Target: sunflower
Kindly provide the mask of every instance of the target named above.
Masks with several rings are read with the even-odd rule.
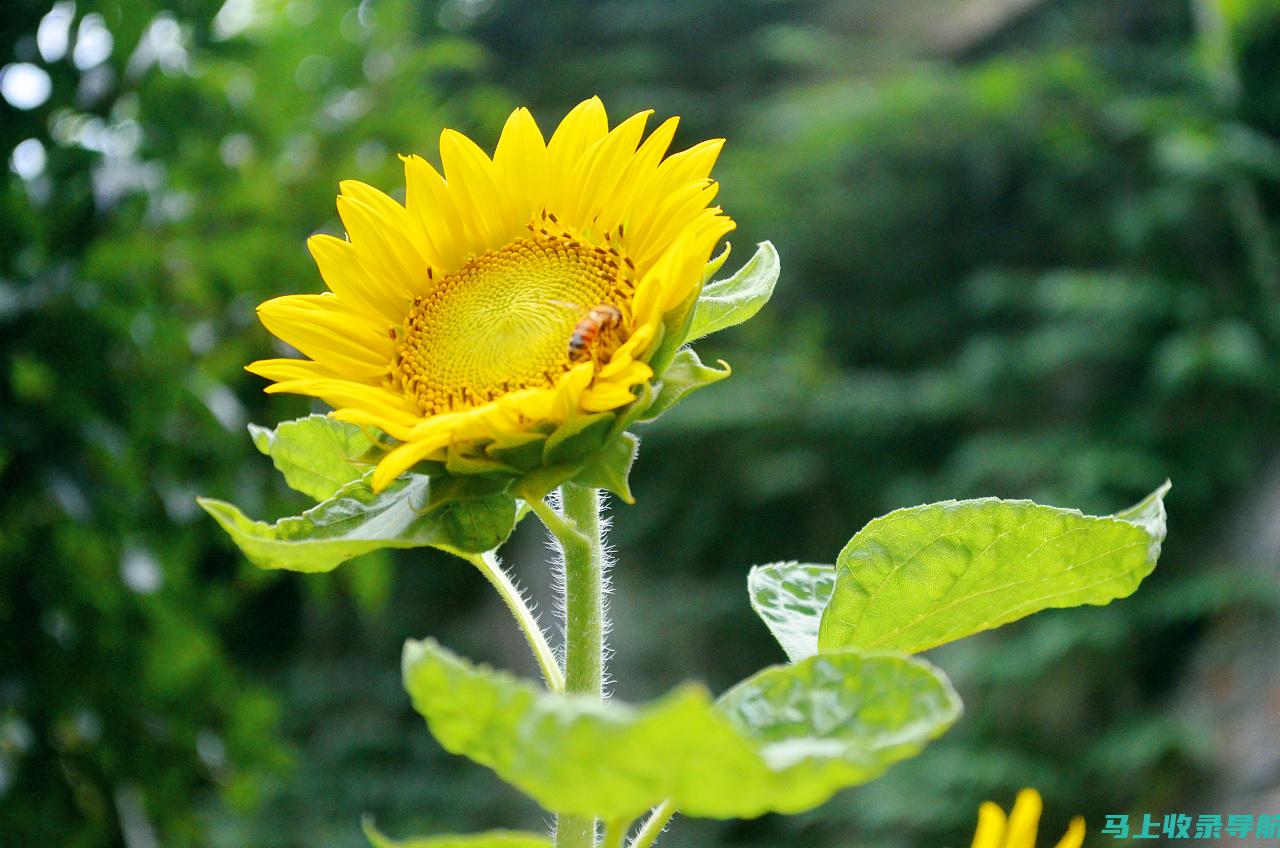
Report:
[[[1035,789],[1023,789],[1018,795],[1011,813],[1007,817],[999,806],[989,801],[981,805],[976,833],[971,848],[1035,848],[1038,827],[1043,805],[1040,794]],[[1077,816],[1070,823],[1067,831],[1055,848],[1080,848],[1085,834],[1085,824],[1083,818]]]
[[[341,182],[337,207],[348,238],[316,235],[307,242],[329,292],[281,296],[261,304],[257,312],[266,329],[308,357],[258,360],[247,369],[274,382],[266,391],[311,395],[329,404],[338,420],[378,429],[396,440],[372,474],[376,491],[422,460],[441,460],[459,445],[518,444],[581,416],[621,409],[636,400],[637,389],[654,379],[655,354],[697,297],[712,250],[735,224],[712,204],[719,186],[708,176],[724,142],[712,139],[667,157],[678,119],[669,119],[644,138],[649,112],[638,113],[610,129],[603,104],[595,97],[573,108],[547,141],[527,108],[512,112],[491,158],[463,134],[445,129],[439,141],[443,175],[419,155],[405,156],[406,204],[358,181]]]

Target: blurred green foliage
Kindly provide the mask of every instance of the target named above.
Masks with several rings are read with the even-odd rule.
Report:
[[[60,846],[358,846],[364,811],[393,833],[540,825],[539,812],[490,775],[447,758],[411,716],[396,665],[402,639],[431,634],[469,654],[532,674],[517,637],[478,575],[441,555],[373,556],[329,576],[270,575],[247,566],[193,503],[198,492],[232,499],[259,515],[298,507],[243,429],[307,413],[302,399],[265,397],[242,365],[273,350],[252,309],[260,299],[322,286],[303,246],[308,233],[338,230],[331,199],[341,178],[400,187],[398,152],[431,154],[440,127],[456,126],[489,146],[512,106],[530,104],[546,129],[583,96],[600,92],[614,117],[645,107],[685,116],[678,142],[725,135],[722,202],[740,223],[734,267],[752,242],[771,237],[783,254],[783,285],[762,317],[703,349],[732,361],[736,374],[647,431],[633,485],[640,504],[616,509],[618,695],[644,699],[689,676],[721,689],[781,655],[750,611],[744,584],[749,565],[783,558],[827,562],[867,519],[901,505],[989,494],[1113,511],[1171,476],[1171,535],[1161,567],[1130,603],[1053,614],[937,652],[970,707],[955,731],[924,756],[804,817],[733,824],[680,822],[664,844],[932,846],[965,842],[979,799],[1035,784],[1047,795],[1050,818],[1176,805],[1206,779],[1207,734],[1169,709],[1190,652],[1213,620],[1278,606],[1274,581],[1245,580],[1221,552],[1229,507],[1256,486],[1279,431],[1280,6],[1270,0],[1059,0],[945,49],[935,35],[970,2],[840,4],[831,0],[535,3],[516,0],[58,3],[17,0],[0,23],[0,64],[30,63],[50,75],[49,98],[26,111],[1,101],[0,147],[10,162],[0,202],[0,660],[0,842]],[[546,584],[539,539],[523,530],[512,547],[516,566],[535,589]]]

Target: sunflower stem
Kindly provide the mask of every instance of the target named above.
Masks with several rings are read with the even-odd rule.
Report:
[[[602,848],[624,848],[625,838],[630,825],[625,819],[607,822],[604,833],[604,838],[602,844]]]
[[[676,807],[668,800],[652,810],[649,816],[644,822],[629,844],[628,848],[650,848],[669,823],[676,813]]]
[[[565,644],[565,692],[601,700],[603,693],[603,636],[605,629],[603,582],[604,562],[599,490],[566,484],[560,488],[562,512],[558,513],[543,501],[531,502],[530,506],[557,539],[564,558],[563,600]],[[562,816],[557,821],[555,848],[594,848],[596,841],[596,820],[584,817]]]
[[[525,637],[539,666],[548,688],[555,693],[564,691],[564,677],[553,650],[526,601],[522,592],[508,572],[503,568],[495,553],[491,551],[483,554],[473,554],[466,557],[480,571],[496,590],[508,607]]]

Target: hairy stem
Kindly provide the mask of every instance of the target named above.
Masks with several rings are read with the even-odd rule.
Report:
[[[603,545],[601,537],[600,496],[598,490],[565,484],[561,489],[562,513],[558,513],[543,501],[533,501],[530,506],[556,538],[563,553],[564,564],[565,692],[599,698],[603,695],[603,635],[605,630],[603,596]],[[555,848],[594,848],[596,836],[595,819],[561,815],[557,822]]]
[[[624,848],[624,842],[630,825],[624,820],[608,822],[605,828],[603,843],[601,848]]]
[[[629,844],[628,848],[650,848],[677,812],[676,808],[671,802],[667,801],[655,808],[644,822]]]
[[[555,655],[535,617],[525,601],[523,594],[492,551],[481,555],[469,555],[466,559],[476,566],[496,590],[508,607],[525,637],[539,666],[548,688],[554,692],[563,692],[565,687],[564,677]]]

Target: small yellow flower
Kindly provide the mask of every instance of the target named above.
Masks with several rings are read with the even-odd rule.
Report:
[[[991,802],[986,802],[980,806],[977,828],[971,848],[1035,848],[1038,826],[1043,804],[1041,797],[1035,789],[1023,789],[1018,796],[1012,811],[1007,818],[999,806]],[[1085,824],[1082,817],[1077,816],[1071,822],[1065,835],[1057,844],[1056,848],[1080,848],[1085,834]]]
[[[666,157],[678,119],[665,121],[641,142],[649,112],[634,115],[610,130],[603,104],[595,97],[574,108],[546,142],[528,109],[517,109],[508,119],[492,159],[464,135],[445,129],[439,142],[444,175],[419,156],[406,156],[406,205],[361,182],[343,181],[337,205],[348,239],[314,235],[308,246],[330,291],[317,295],[289,295],[265,302],[257,310],[266,328],[309,358],[262,360],[248,369],[274,382],[266,390],[316,396],[334,407],[337,419],[382,430],[400,443],[380,461],[372,482],[376,491],[422,460],[440,460],[449,448],[467,444],[520,444],[578,415],[619,409],[635,400],[635,390],[655,377],[650,362],[670,324],[696,300],[711,251],[735,223],[712,204],[718,185],[708,177],[723,142],[715,139]]]

